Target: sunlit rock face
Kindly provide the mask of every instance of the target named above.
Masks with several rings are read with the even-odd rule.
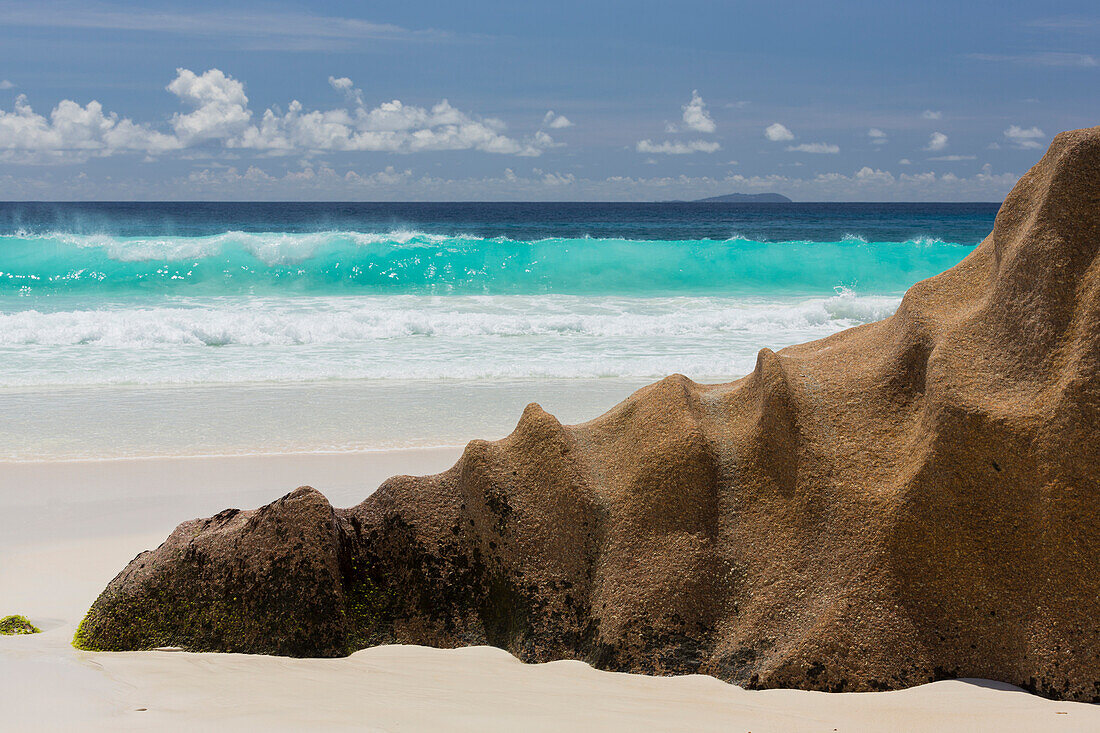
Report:
[[[700,385],[676,375],[639,391],[605,415],[582,425],[563,426],[536,405],[529,406],[512,435],[497,442],[472,441],[455,467],[437,476],[392,478],[359,506],[335,510],[313,489],[302,488],[262,509],[183,523],[159,549],[139,555],[104,591],[77,632],[78,647],[109,650],[178,646],[196,650],[334,657],[380,643],[499,646],[530,662],[580,658],[604,669],[660,674],[704,673],[747,686],[847,690],[894,689],[945,677],[990,677],[1063,699],[1100,701],[1100,159],[1100,128],[1063,133],[1006,199],[991,235],[957,267],[912,287],[892,318],[777,352],[761,350],[754,373],[725,385]]]

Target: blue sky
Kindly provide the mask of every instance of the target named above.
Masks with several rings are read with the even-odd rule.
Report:
[[[52,3],[46,12],[37,4],[0,2],[0,199],[652,200],[777,190],[799,200],[999,200],[1060,130],[1100,124],[1100,11],[1094,3],[682,2],[449,3],[404,1],[364,3]]]

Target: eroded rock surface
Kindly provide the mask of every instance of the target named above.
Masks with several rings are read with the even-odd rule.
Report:
[[[453,469],[432,477],[393,477],[359,506],[335,510],[313,489],[303,488],[264,508],[185,523],[157,550],[139,555],[103,592],[78,630],[77,645],[90,649],[141,649],[170,644],[191,649],[330,656],[389,641],[444,646],[492,643],[531,663],[573,657],[607,669],[662,674],[701,672],[747,686],[850,690],[892,689],[953,676],[993,678],[1068,700],[1100,699],[1100,128],[1063,133],[1006,199],[991,235],[956,268],[911,287],[895,316],[810,343],[760,354],[754,373],[725,385],[700,385],[676,375],[643,389],[603,416],[578,426],[563,426],[536,405],[529,405],[513,434],[498,442],[473,441]]]

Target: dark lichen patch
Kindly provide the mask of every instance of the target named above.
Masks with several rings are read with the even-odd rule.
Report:
[[[41,630],[38,628],[25,617],[21,615],[10,615],[0,620],[0,635],[24,635],[40,633]]]
[[[350,654],[364,648],[388,641],[393,636],[391,632],[393,609],[396,604],[396,595],[392,588],[387,587],[371,576],[369,570],[364,563],[351,560],[344,579],[345,613],[347,626],[346,631],[346,653]]]

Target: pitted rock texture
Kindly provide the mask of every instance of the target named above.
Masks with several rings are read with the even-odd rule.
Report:
[[[183,523],[159,549],[138,556],[103,592],[78,630],[77,646],[106,650],[180,646],[190,649],[333,656],[380,643],[412,643],[446,647],[492,643],[529,662],[579,658],[605,669],[661,674],[704,673],[749,687],[793,687],[840,691],[895,689],[946,677],[990,677],[1061,699],[1100,701],[1100,127],[1061,134],[1005,200],[991,235],[957,267],[912,287],[893,317],[778,352],[761,350],[754,373],[725,385],[701,385],[676,375],[643,389],[604,415],[580,426],[563,426],[536,405],[529,405],[513,434],[497,442],[473,441],[453,469],[433,477],[393,477],[359,506],[335,510],[314,490],[303,487],[266,508]]]

